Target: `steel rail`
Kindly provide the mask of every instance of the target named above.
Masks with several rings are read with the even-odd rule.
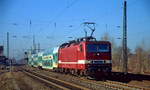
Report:
[[[108,84],[110,84],[116,86],[123,87],[125,89],[130,89],[143,90],[148,90],[148,88],[136,86],[137,85],[132,85],[120,82],[113,81],[107,80],[107,81],[103,83]]]
[[[49,81],[39,77],[28,72],[24,71],[23,72],[29,76],[37,79],[43,82],[51,87],[56,88],[63,90],[70,90],[66,88],[61,86]]]
[[[112,81],[107,80],[105,81],[101,81],[87,80],[89,79],[82,78],[83,81],[97,85],[100,85],[107,88],[121,90],[150,90],[149,88],[142,87],[128,84],[120,82]]]
[[[80,86],[75,84],[60,80],[61,79],[58,79],[48,76],[40,74],[36,72],[26,70],[22,71],[24,72],[28,75],[37,79],[38,79],[43,82],[51,86],[51,87],[54,86],[52,87],[64,90],[91,90],[87,88],[86,88],[82,86]]]

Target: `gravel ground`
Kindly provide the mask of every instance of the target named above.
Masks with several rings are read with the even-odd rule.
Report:
[[[130,81],[129,84],[132,85],[140,86],[144,87],[149,88],[149,90],[150,90],[150,85],[150,81],[145,80],[141,81],[137,81],[133,80],[135,81]]]
[[[20,72],[6,72],[2,74],[0,74],[0,82],[1,80],[0,85],[0,90],[52,90],[43,84],[27,76],[23,73],[19,71]]]

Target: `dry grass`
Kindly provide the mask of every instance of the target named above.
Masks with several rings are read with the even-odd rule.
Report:
[[[8,72],[7,73],[1,74],[0,77],[0,82],[1,80],[0,85],[0,90],[49,90],[51,89],[47,87],[43,84],[25,75],[21,72],[11,72],[13,73]]]

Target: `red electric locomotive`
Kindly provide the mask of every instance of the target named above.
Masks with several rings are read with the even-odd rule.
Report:
[[[110,42],[106,41],[96,41],[96,39],[90,36],[91,37],[85,37],[72,41],[68,42],[70,43],[65,43],[60,46],[59,53],[59,63],[58,65],[59,69],[63,71],[64,72],[71,72],[72,74],[85,75],[91,76],[96,75],[103,75],[103,73],[111,72],[112,67],[111,54],[111,46]]]

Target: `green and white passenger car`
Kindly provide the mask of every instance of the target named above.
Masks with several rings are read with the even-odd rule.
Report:
[[[59,47],[54,47],[56,48],[52,48],[45,50],[47,51],[41,52],[40,52],[36,54],[29,56],[29,60],[28,64],[31,66],[35,67],[39,67],[45,69],[53,69],[58,67],[58,51]]]

